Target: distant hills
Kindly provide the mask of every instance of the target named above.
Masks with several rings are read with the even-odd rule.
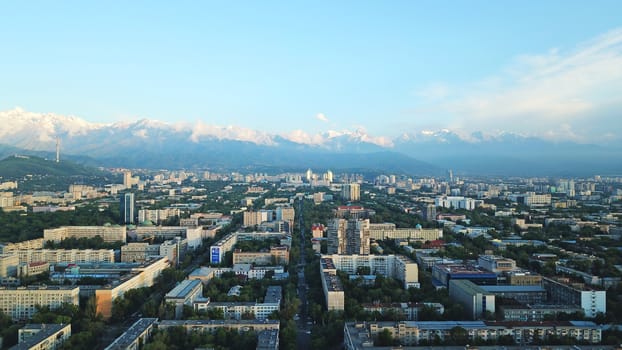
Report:
[[[0,178],[9,179],[21,178],[28,175],[40,175],[63,176],[81,176],[100,175],[102,172],[97,169],[74,163],[70,161],[62,161],[58,163],[54,161],[35,156],[14,156],[16,155],[0,160]]]
[[[366,171],[420,175],[437,175],[451,168],[456,173],[507,175],[559,175],[563,176],[622,173],[622,147],[606,147],[568,142],[556,143],[509,133],[459,135],[451,130],[408,132],[394,139],[371,136],[363,130],[332,132],[311,135],[299,130],[286,135],[271,134],[241,127],[208,125],[200,122],[192,125],[183,123],[171,124],[145,119],[137,121],[108,124],[91,123],[76,117],[35,113],[15,109],[0,113],[0,156],[12,154],[33,154],[44,157],[53,155],[57,136],[61,141],[61,158],[97,166],[162,169],[185,168],[205,168],[225,170],[245,169],[249,171],[300,171],[307,168],[340,171]]]

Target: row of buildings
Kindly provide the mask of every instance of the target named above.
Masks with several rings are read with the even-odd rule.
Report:
[[[346,322],[344,329],[344,345],[346,350],[358,350],[374,348],[374,341],[380,333],[386,331],[403,346],[413,346],[434,344],[457,337],[464,337],[463,341],[468,343],[479,339],[483,341],[497,341],[503,337],[510,337],[515,343],[523,346],[553,337],[560,338],[566,337],[590,344],[599,344],[602,339],[602,329],[593,322],[585,321],[519,322],[465,321],[403,321],[401,322]]]
[[[320,260],[320,272],[326,304],[329,310],[343,310],[344,306],[344,292],[342,284],[337,275],[337,270],[343,271],[349,274],[355,274],[362,268],[369,269],[371,274],[379,274],[400,280],[403,284],[404,288],[419,288],[418,273],[418,267],[416,263],[409,258],[399,255],[346,255],[334,254],[332,255],[323,255]]]

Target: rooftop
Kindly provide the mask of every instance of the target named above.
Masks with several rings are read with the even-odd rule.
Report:
[[[10,350],[23,350],[31,349],[40,342],[60,331],[69,325],[65,324],[28,324],[21,329],[28,329],[35,330],[40,329],[39,332],[27,338],[22,342],[10,348]]]
[[[479,286],[488,292],[492,293],[513,292],[518,293],[541,292],[543,293],[547,291],[541,286],[539,285],[488,285],[484,286]]]
[[[105,350],[115,350],[117,349],[122,350],[126,349],[146,330],[154,325],[158,318],[142,318],[137,321],[126,331],[108,346]]]
[[[185,280],[183,281],[166,294],[166,298],[184,298],[188,296],[192,291],[200,286],[202,282],[199,280],[194,279],[192,280]]]

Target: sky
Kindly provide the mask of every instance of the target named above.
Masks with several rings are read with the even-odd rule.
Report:
[[[363,129],[371,135],[393,137],[406,133],[447,128],[468,137],[474,130],[488,133],[511,132],[553,140],[589,143],[622,143],[622,111],[622,2],[616,1],[281,1],[60,1],[0,2],[0,111],[20,107],[29,111],[72,115],[97,123],[147,118],[163,121],[239,126],[273,133],[297,132],[301,137],[322,131]]]

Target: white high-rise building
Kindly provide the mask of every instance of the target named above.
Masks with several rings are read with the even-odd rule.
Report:
[[[307,170],[305,174],[305,179],[308,181],[306,182],[311,182],[311,181],[313,178],[313,173],[311,169],[310,168],[308,169]]]

